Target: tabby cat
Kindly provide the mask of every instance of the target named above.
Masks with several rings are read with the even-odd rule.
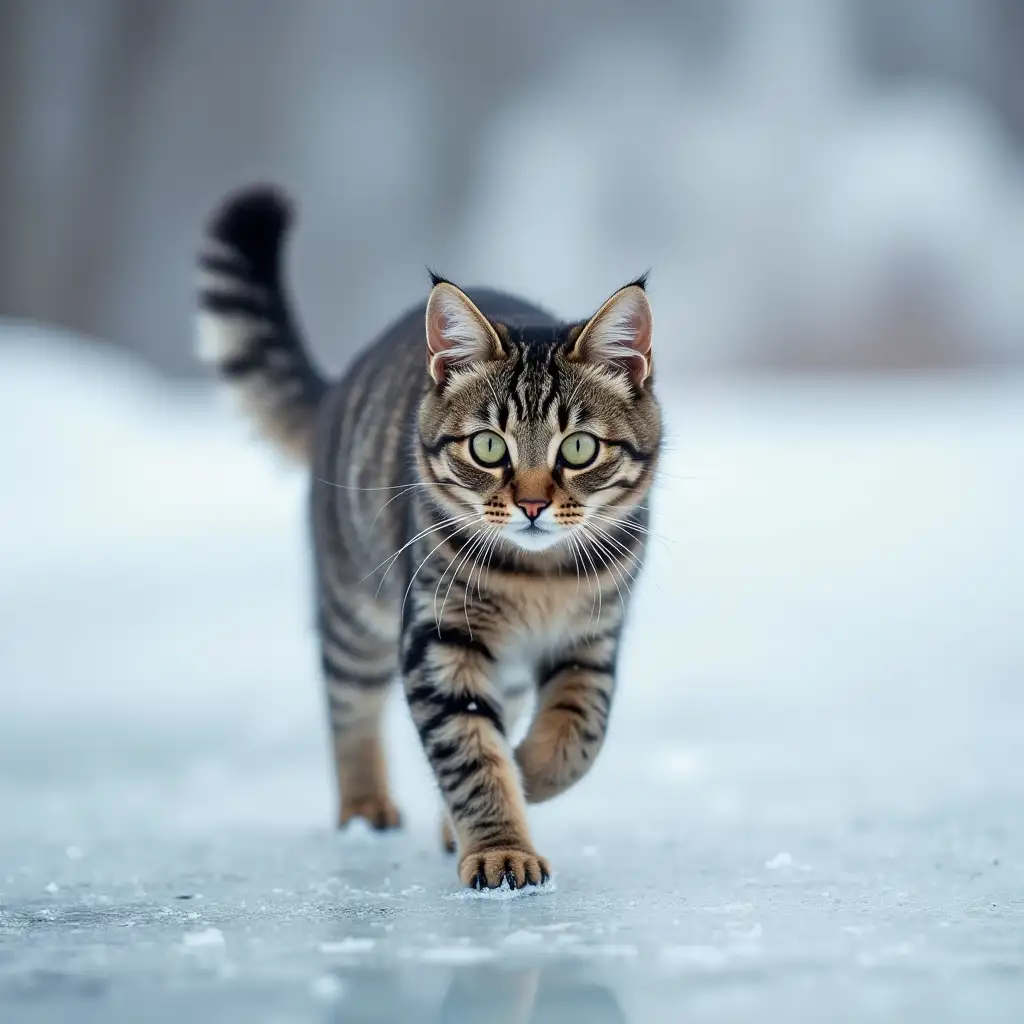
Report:
[[[465,292],[435,274],[428,301],[398,320],[358,357],[343,379],[328,384],[310,362],[283,291],[281,245],[291,218],[290,203],[275,189],[255,188],[231,196],[212,218],[201,259],[199,350],[233,388],[264,435],[312,468],[311,501],[320,647],[339,793],[339,822],[361,816],[380,830],[400,825],[390,793],[381,735],[382,711],[391,681],[400,675],[415,724],[444,800],[443,842],[458,853],[461,883],[478,888],[542,884],[552,870],[531,841],[525,806],[559,794],[587,773],[603,744],[615,687],[616,659],[630,592],[645,552],[648,495],[658,462],[662,420],[652,388],[652,317],[643,277],[615,292],[589,320],[565,324],[528,302],[493,290]],[[531,698],[534,710],[525,738],[513,749],[507,736]]]

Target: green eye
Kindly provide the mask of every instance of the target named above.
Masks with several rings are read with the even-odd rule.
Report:
[[[477,461],[486,466],[494,466],[502,462],[506,456],[507,448],[506,444],[502,437],[493,431],[482,431],[472,436],[470,440],[470,447],[473,455]]]
[[[565,438],[560,447],[561,456],[568,465],[575,468],[580,468],[592,462],[598,453],[598,440],[592,435],[585,432],[576,432]]]

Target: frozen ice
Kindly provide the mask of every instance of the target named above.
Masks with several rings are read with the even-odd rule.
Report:
[[[769,870],[775,870],[792,867],[794,863],[792,856],[786,852],[780,852],[766,862],[764,866]]]
[[[1021,897],[1024,887],[1024,547],[1024,380],[942,377],[884,382],[662,381],[670,431],[663,482],[653,502],[658,541],[636,592],[608,740],[593,771],[564,797],[530,809],[536,845],[557,871],[557,888],[466,893],[438,841],[438,797],[401,700],[387,710],[391,770],[406,829],[379,836],[361,822],[338,834],[309,597],[304,476],[276,462],[204,388],[161,385],[127,361],[30,332],[0,345],[0,909],[0,1019],[27,1022],[173,1021],[486,1020],[479,1007],[506,1019],[626,1021],[844,1020],[1017,1021],[1024,992]]]

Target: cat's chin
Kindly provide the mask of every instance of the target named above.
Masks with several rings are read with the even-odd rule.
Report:
[[[560,543],[564,539],[565,533],[564,528],[540,527],[529,528],[517,526],[503,530],[502,535],[511,545],[522,550],[532,552],[540,552],[551,549]]]

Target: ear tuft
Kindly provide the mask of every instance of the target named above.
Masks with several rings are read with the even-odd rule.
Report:
[[[465,293],[449,282],[440,279],[433,287],[426,308],[426,332],[428,369],[435,383],[440,387],[450,368],[503,357],[504,353],[499,337],[493,327]]]
[[[640,288],[642,290],[646,291],[647,283],[651,272],[651,268],[648,268],[628,285]]]
[[[429,266],[427,266],[426,270],[431,282],[432,287],[442,283],[447,284],[453,284],[450,280],[438,273]]]
[[[648,275],[644,274],[637,281],[622,288],[612,295],[586,325],[577,340],[572,353],[574,359],[614,366],[627,371],[638,386],[642,387],[651,374],[652,366],[651,356],[652,346],[653,317],[644,289]]]

